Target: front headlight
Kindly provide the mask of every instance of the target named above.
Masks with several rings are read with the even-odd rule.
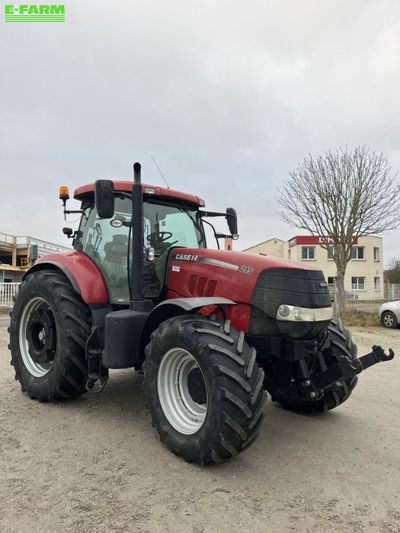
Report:
[[[284,304],[281,304],[278,309],[276,316],[277,320],[286,321],[295,321],[312,322],[330,320],[333,316],[333,311],[332,307],[318,308],[306,308]]]

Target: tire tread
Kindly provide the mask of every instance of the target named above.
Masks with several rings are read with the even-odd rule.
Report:
[[[229,320],[222,321],[210,320],[198,315],[183,315],[167,319],[151,336],[151,340],[145,351],[146,357],[144,368],[144,386],[147,404],[150,409],[153,424],[160,436],[160,440],[175,453],[182,456],[187,462],[197,462],[203,464],[218,463],[240,453],[252,444],[259,434],[266,398],[263,388],[264,374],[256,362],[256,351],[247,344],[244,333],[235,330]],[[192,440],[196,443],[189,449],[181,444],[184,437],[172,428],[166,419],[159,404],[157,391],[151,385],[157,374],[157,361],[161,359],[167,338],[180,339],[191,354],[191,350],[205,358],[207,369],[215,386],[213,393],[219,414],[215,415],[219,421],[216,427],[211,427],[211,418],[205,420],[204,441],[200,447],[197,437]]]
[[[90,310],[80,297],[74,290],[64,274],[53,270],[41,270],[28,275],[21,285],[11,315],[10,336],[11,363],[15,371],[15,379],[20,381],[22,389],[26,391],[31,398],[41,401],[55,401],[76,397],[86,391],[87,370],[85,352],[86,341],[91,329]],[[57,334],[62,337],[62,348],[57,347],[56,357],[58,357],[57,370],[51,368],[45,379],[33,377],[25,367],[19,350],[18,339],[19,321],[23,308],[24,298],[27,302],[30,297],[40,293],[37,291],[50,294],[49,298],[53,301],[53,307],[63,330]]]

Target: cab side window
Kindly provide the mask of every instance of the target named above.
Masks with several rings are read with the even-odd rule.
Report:
[[[128,272],[127,268],[128,264],[127,254],[128,250],[129,227],[123,226],[116,228],[110,224],[111,219],[100,219],[97,214],[96,208],[92,206],[85,209],[83,215],[80,229],[81,233],[82,251],[90,257],[97,265],[100,269],[105,279],[109,292],[110,302],[116,304],[125,304],[129,302]],[[115,198],[115,211],[114,218],[130,221],[131,217],[131,200],[127,198]]]

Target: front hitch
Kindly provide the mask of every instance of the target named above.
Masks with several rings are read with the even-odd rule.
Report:
[[[363,356],[357,359],[352,363],[356,363],[358,368],[357,367],[356,373],[359,373],[369,367],[379,362],[388,361],[394,359],[394,354],[393,350],[389,347],[389,355],[386,354],[384,350],[381,346],[374,345],[372,348],[372,352]]]
[[[337,360],[337,364],[330,367],[313,376],[308,377],[299,382],[293,382],[289,385],[280,389],[280,392],[285,399],[297,400],[301,398],[305,400],[318,401],[323,398],[325,390],[331,388],[338,388],[343,387],[343,378],[351,378],[360,373],[367,368],[380,362],[392,360],[394,357],[394,351],[390,348],[388,356],[382,347],[374,345],[371,352],[353,360],[344,355],[336,355]]]
[[[320,399],[323,395],[324,390],[334,385],[341,386],[340,381],[344,378],[350,378],[360,373],[367,368],[380,362],[392,360],[394,357],[393,349],[389,349],[389,355],[387,355],[382,347],[374,345],[371,352],[359,358],[351,360],[345,355],[337,356],[338,363],[313,377],[307,381],[307,386],[303,388],[303,392],[311,399]]]

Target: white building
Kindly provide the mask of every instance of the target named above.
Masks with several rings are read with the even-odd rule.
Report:
[[[32,252],[38,258],[51,253],[63,252],[70,251],[70,248],[39,239],[27,236],[16,236],[3,233],[0,232],[0,283],[7,282],[20,282],[24,274],[32,265]]]
[[[345,280],[346,297],[365,300],[382,300],[384,296],[383,273],[383,241],[381,237],[368,236],[355,239],[352,258],[347,266]],[[287,241],[283,241],[277,238],[273,238],[249,248],[243,251],[271,255],[284,258],[301,263],[306,263],[322,270],[331,289],[333,289],[336,272],[336,267],[332,257],[332,249],[327,250],[321,246],[320,242],[326,242],[326,237],[316,237],[308,235],[298,235]]]

